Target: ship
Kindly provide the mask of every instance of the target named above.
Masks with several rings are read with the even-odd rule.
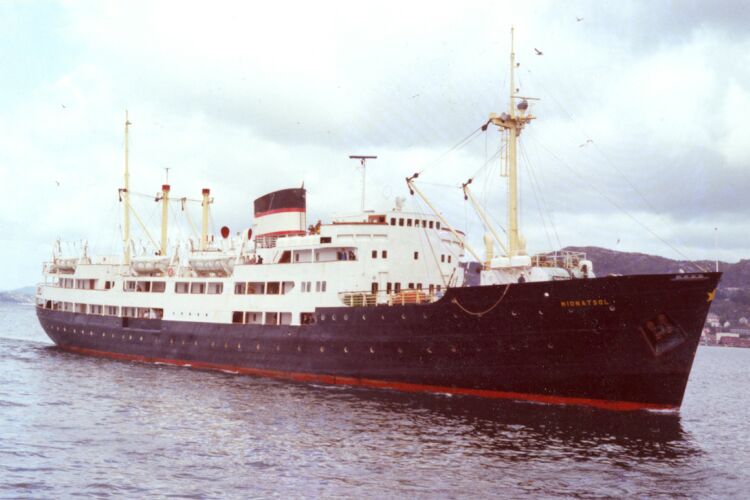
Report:
[[[721,273],[701,271],[673,274],[595,276],[594,264],[582,252],[527,253],[519,226],[516,145],[522,130],[535,118],[529,111],[529,98],[519,96],[514,85],[515,56],[511,42],[509,107],[505,113],[491,114],[482,128],[496,127],[506,142],[507,196],[507,238],[502,238],[470,191],[471,179],[463,184],[464,198],[473,204],[486,229],[484,253],[475,251],[462,231],[455,229],[419,188],[419,173],[406,178],[408,192],[423,199],[430,212],[407,211],[400,197],[389,211],[364,210],[364,156],[362,210],[308,226],[306,188],[285,186],[254,199],[252,224],[234,235],[224,226],[218,235],[209,235],[210,188],[193,201],[202,208],[201,238],[168,247],[168,204],[188,199],[172,197],[170,184],[164,184],[157,199],[162,205],[161,240],[150,253],[136,254],[130,232],[131,209],[128,158],[129,120],[125,117],[125,184],[118,192],[123,209],[123,255],[92,256],[85,247],[73,256],[56,245],[36,292],[36,313],[42,327],[58,348],[72,353],[314,383],[592,407],[613,410],[679,410],[703,328]]]

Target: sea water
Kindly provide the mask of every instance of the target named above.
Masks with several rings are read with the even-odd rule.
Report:
[[[62,352],[54,347],[38,324],[33,306],[0,305],[0,497],[55,498],[74,496],[225,498],[434,497],[494,498],[575,496],[580,497],[745,497],[750,487],[750,440],[746,423],[750,410],[750,349],[699,347],[682,410],[676,414],[642,412],[626,413],[439,395],[411,395],[392,392],[311,385],[173,367],[100,359]]]

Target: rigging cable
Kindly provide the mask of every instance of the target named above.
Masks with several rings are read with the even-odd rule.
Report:
[[[604,153],[598,146],[596,142],[592,141],[590,143],[594,148],[604,159],[606,164],[612,168],[621,176],[634,192],[638,195],[648,208],[655,212],[659,212],[640,191],[632,181],[625,175],[623,171],[616,166]],[[529,69],[528,72],[541,87],[544,91],[557,105],[584,136],[589,141],[591,137],[575,119],[571,113],[550,93],[540,80],[535,77]]]
[[[706,272],[706,269],[697,264],[690,259],[681,251],[662,237],[648,226],[633,215],[595,186],[591,184],[589,184],[592,189],[610,203],[639,225],[657,239],[667,246],[684,259],[702,272]],[[534,139],[530,136],[537,144],[540,147],[546,151],[569,171],[585,183],[586,181],[585,177],[575,170],[563,160],[557,156],[545,146]]]

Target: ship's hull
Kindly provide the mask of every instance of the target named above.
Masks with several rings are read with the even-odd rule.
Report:
[[[97,316],[37,308],[37,313],[44,330],[59,347],[74,352],[140,361],[159,362],[305,381],[526,400],[549,403],[578,404],[613,409],[677,409],[681,403],[702,329],[720,274],[716,273],[628,276],[450,289],[442,299],[432,304],[317,309],[315,324],[296,326],[238,325]]]

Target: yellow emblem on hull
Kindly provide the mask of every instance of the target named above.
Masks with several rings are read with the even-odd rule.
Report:
[[[707,292],[708,297],[707,298],[707,302],[712,302],[715,298],[716,293],[716,289],[712,290],[714,291]]]

